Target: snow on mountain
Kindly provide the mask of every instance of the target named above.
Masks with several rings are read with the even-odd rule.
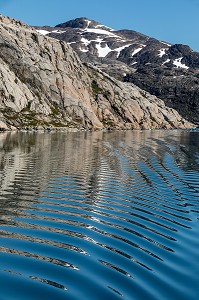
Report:
[[[115,49],[113,50],[117,52],[118,52],[117,57],[118,58],[122,50],[124,50],[124,49],[129,47],[130,45],[131,47],[131,44],[127,44],[127,45],[122,46]]]
[[[100,59],[109,59],[124,63],[129,66],[132,66],[138,68],[141,66],[155,64],[161,66],[167,66],[168,63],[175,68],[181,68],[188,70],[190,66],[186,64],[192,60],[186,58],[188,50],[182,47],[177,47],[166,42],[157,40],[132,30],[115,30],[97,22],[86,18],[78,18],[55,26],[56,27],[38,27],[36,30],[42,34],[50,36],[57,39],[63,40],[70,44],[83,60],[96,63]],[[198,60],[198,66],[199,64],[199,58]]]
[[[65,32],[66,31],[52,30],[52,31],[39,29],[36,31],[43,35],[46,35],[52,33],[56,33],[61,34]]]
[[[147,64],[152,62],[149,60],[158,61],[163,65],[164,61],[162,58],[171,45],[161,41],[156,40],[134,31],[128,30],[120,30],[118,31],[92,20],[85,18],[77,18],[77,19],[66,22],[53,27],[40,27],[36,29],[42,34],[48,35],[57,39],[63,40],[70,44],[78,53],[83,60],[86,59],[85,53],[89,56],[89,60],[95,61],[99,58],[110,58],[125,63],[130,66],[135,65],[136,62],[137,68],[143,61]],[[156,55],[148,55],[147,53],[156,51]],[[159,52],[157,57],[157,51]]]
[[[171,44],[161,41],[161,43],[170,47],[171,45]]]
[[[81,41],[85,46],[88,46],[90,43],[92,41],[87,39],[83,37],[82,36]],[[74,41],[74,43],[75,43],[75,42]]]
[[[97,28],[100,27],[106,28],[111,31],[113,31],[115,30],[107,26],[99,24],[99,25],[94,26]]]
[[[106,35],[111,36],[118,37],[118,36],[108,31],[102,29],[94,28],[87,28],[82,31],[87,32],[89,32],[94,33],[98,35]]]
[[[162,65],[166,64],[170,62],[170,59],[168,59],[162,63]]]
[[[184,64],[181,63],[181,60],[184,58],[182,57],[175,59],[173,63],[177,68],[181,68],[188,69],[190,68],[188,67]]]
[[[166,49],[164,48],[165,49],[161,49],[159,50],[160,54],[159,52],[158,56],[161,57],[166,54]]]
[[[105,47],[103,47],[102,48],[101,43],[97,43],[99,44],[96,44],[96,47],[98,51],[98,56],[101,57],[106,57],[106,55],[112,51],[106,43]]]
[[[132,57],[142,50],[144,48],[142,47],[135,49],[132,54]]]
[[[38,30],[36,31],[43,35],[46,35],[50,33],[50,31],[39,29],[41,30]]]

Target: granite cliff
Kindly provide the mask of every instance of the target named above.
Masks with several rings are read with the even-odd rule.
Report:
[[[25,128],[45,128],[62,127],[84,129],[99,129],[106,128],[129,129],[174,128],[189,128],[193,125],[183,119],[174,109],[166,107],[163,101],[136,86],[131,83],[125,83],[117,80],[90,64],[81,62],[78,56],[69,45],[63,41],[44,36],[34,29],[19,21],[6,17],[0,16],[0,125],[0,129]]]
[[[180,44],[172,44],[158,40],[132,30],[115,30],[87,18],[79,18],[51,27],[46,26],[36,28],[44,34],[69,43],[84,62],[89,62],[96,65],[102,70],[114,77],[122,81],[134,83],[142,89],[162,99],[167,106],[174,108],[186,119],[199,125],[199,53],[192,50],[189,46]]]

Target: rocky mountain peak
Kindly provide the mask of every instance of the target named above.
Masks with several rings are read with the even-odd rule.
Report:
[[[190,55],[191,52],[193,52],[191,48],[187,45],[179,44],[176,44],[172,45],[169,49],[170,54],[171,54],[177,57],[181,56],[185,56]]]
[[[94,20],[89,19],[85,17],[81,17],[79,18],[78,18],[59,24],[54,27],[59,28],[66,28],[83,29],[90,28],[107,27],[99,23]]]

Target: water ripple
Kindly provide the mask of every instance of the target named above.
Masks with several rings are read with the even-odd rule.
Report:
[[[0,202],[0,277],[1,299],[90,299],[183,299],[198,300],[199,260],[198,250],[199,210],[199,131],[136,131],[116,132],[44,133],[0,133],[0,183],[1,187]]]

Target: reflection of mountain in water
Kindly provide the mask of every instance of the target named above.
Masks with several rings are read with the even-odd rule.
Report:
[[[194,154],[194,158],[199,146],[199,138],[198,131],[193,132],[183,131],[155,131],[146,131],[102,132],[101,131],[90,133],[91,132],[63,133],[56,133],[48,134],[5,132],[0,134],[0,145],[1,173],[5,171],[4,176],[9,175],[13,175],[17,172],[29,166],[31,159],[34,165],[42,163],[42,168],[38,167],[39,173],[53,171],[47,170],[49,166],[55,167],[54,164],[59,168],[63,169],[66,162],[65,170],[69,172],[71,168],[73,173],[75,169],[77,173],[82,168],[84,163],[91,159],[95,160],[102,156],[107,160],[107,153],[112,154],[118,146],[122,149],[127,147],[131,147],[131,154],[135,156],[135,159],[142,159],[146,154],[150,155],[155,154],[161,157],[168,148],[175,150],[177,155],[188,154],[184,159],[184,163],[189,163],[188,159],[193,159],[190,154]],[[114,169],[115,163],[115,157],[108,162]],[[58,154],[57,153],[61,154],[56,157],[56,164],[52,158]],[[13,168],[13,172],[8,172],[9,168]],[[90,173],[90,170],[85,169],[85,173]],[[35,161],[38,158],[39,162]],[[186,152],[184,148],[188,150]],[[179,153],[181,149],[182,153]],[[35,171],[37,172],[37,167]]]
[[[186,170],[190,168],[198,171],[198,160],[199,136],[198,132],[176,131],[132,131],[121,132],[97,132],[57,133],[47,134],[6,132],[0,134],[0,175],[1,197],[8,195],[8,197],[20,197],[20,193],[26,190],[31,196],[36,194],[48,185],[49,180],[57,176],[71,175],[76,182],[83,180],[88,194],[89,190],[93,198],[101,185],[102,187],[104,177],[108,175],[110,177],[118,176],[125,184],[128,176],[128,172],[123,170],[125,164],[133,165],[130,175],[129,180],[131,179],[134,167],[139,162],[146,161],[151,157],[156,157],[158,164],[162,165],[166,156],[170,155],[174,159],[181,168]]]
[[[47,134],[6,132],[0,134],[0,182],[2,195],[12,194],[20,196],[20,189],[23,190],[24,180],[26,187],[29,186],[28,192],[33,194],[46,187],[50,179],[57,176],[72,175],[78,183],[78,177],[84,178],[85,184],[91,192],[91,194],[96,193],[106,174],[119,176],[120,180],[126,182],[127,173],[123,171],[123,165],[127,160],[131,165],[141,161],[147,161],[150,157],[155,156],[161,166],[166,155],[172,155],[174,159],[182,169],[193,169],[198,170],[198,160],[199,136],[198,132],[176,131],[135,131],[117,132],[95,132],[59,133]]]
[[[195,250],[199,247],[197,235],[198,229],[199,204],[198,192],[199,172],[198,150],[199,132],[177,131],[115,131],[109,132],[97,131],[99,132],[51,133],[23,133],[9,132],[0,134],[0,185],[1,189],[0,202],[0,231],[1,237],[0,262],[4,267],[0,271],[7,273],[16,280],[18,287],[23,286],[25,279],[36,283],[37,291],[46,283],[45,294],[47,298],[51,291],[49,287],[60,290],[60,299],[64,299],[68,295],[77,299],[83,293],[87,299],[95,299],[98,291],[107,299],[122,295],[128,299],[137,294],[148,299],[157,299],[163,292],[168,299],[172,299],[173,295],[182,299],[194,298],[198,290],[195,272],[199,258]],[[185,281],[192,289],[184,292]],[[93,287],[92,292],[85,289],[88,285]],[[169,280],[173,280],[176,284],[170,285]],[[145,285],[146,281],[150,283],[150,287]],[[22,298],[20,293],[15,299]],[[179,290],[179,286],[183,291],[183,296]],[[5,295],[10,295],[7,289]],[[178,273],[183,268],[184,272]],[[78,289],[80,294],[75,294]]]

